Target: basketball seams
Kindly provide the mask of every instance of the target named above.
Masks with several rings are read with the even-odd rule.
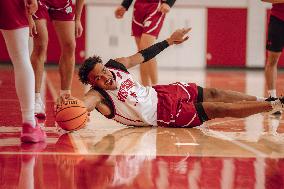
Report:
[[[77,127],[71,130],[68,131],[74,131],[81,128],[86,122],[88,118],[89,117],[86,117],[82,124],[81,124]]]
[[[86,111],[81,114],[71,119],[67,120],[57,121],[58,122],[64,122],[71,121],[80,117],[89,111]]]
[[[71,108],[72,108],[76,107],[85,109],[87,107],[81,106],[67,106],[69,107],[64,107],[66,108],[61,109],[57,112],[56,113],[56,117],[57,115],[57,114],[66,109]]]

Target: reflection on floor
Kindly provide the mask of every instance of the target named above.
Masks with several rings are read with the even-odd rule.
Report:
[[[284,188],[284,124],[282,116],[273,116],[258,114],[245,119],[235,119],[231,118],[211,120],[196,128],[173,128],[147,127],[143,128],[127,127],[106,119],[97,112],[92,112],[92,118],[87,127],[77,132],[65,133],[55,127],[53,113],[53,103],[59,89],[59,80],[57,71],[53,69],[48,70],[46,76],[46,85],[44,89],[44,94],[48,117],[45,123],[41,123],[47,132],[49,138],[45,143],[29,144],[21,144],[19,140],[21,118],[13,82],[13,73],[10,67],[0,68],[0,125],[0,173],[1,177],[0,188],[143,188],[148,189],[157,188],[161,189],[170,188],[220,188],[224,189],[235,188]],[[195,82],[201,86],[235,90],[259,96],[265,96],[264,78],[262,72],[226,71],[216,71],[184,70],[176,71],[160,70],[160,83],[167,83],[177,81]],[[73,89],[73,95],[80,98],[84,93],[84,88],[74,76]],[[280,73],[277,85],[280,92],[284,90],[284,75]],[[130,71],[136,73],[137,69]]]

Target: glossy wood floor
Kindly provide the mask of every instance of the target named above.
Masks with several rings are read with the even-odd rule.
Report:
[[[1,66],[0,73],[0,188],[45,188],[62,188],[66,189],[81,188],[96,188],[101,189],[110,188],[177,189],[187,188],[194,189],[200,188],[211,189],[217,188],[224,189],[262,189],[267,188],[280,189],[284,188],[284,124],[282,116],[255,115],[245,119],[237,119],[229,118],[212,120],[196,128],[171,128],[149,127],[141,128],[127,127],[106,119],[96,112],[92,113],[90,122],[86,128],[72,133],[64,133],[55,127],[52,109],[60,84],[57,70],[53,68],[47,68],[46,84],[43,90],[48,114],[46,122],[42,124],[48,135],[46,143],[28,144],[21,144],[19,139],[21,128],[21,119],[14,87],[13,72],[11,67]],[[220,71],[188,70],[159,70],[159,83],[167,83],[177,81],[195,82],[204,87],[215,87],[245,92],[253,95],[264,96],[265,92],[263,73],[259,71]],[[79,98],[83,96],[84,90],[75,74],[72,94]],[[277,85],[279,92],[284,92],[284,74],[280,73]],[[132,70],[133,74],[138,75],[137,70]]]

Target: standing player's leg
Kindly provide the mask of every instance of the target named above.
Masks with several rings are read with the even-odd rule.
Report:
[[[158,80],[157,71],[157,63],[155,58],[154,58],[150,60],[149,61],[142,64],[140,64],[140,72],[142,84],[145,86],[151,86],[157,84]],[[140,50],[147,48],[155,43],[156,37],[148,34],[143,33],[139,44],[139,49],[142,49]]]
[[[13,30],[1,30],[8,50],[9,55],[11,58],[14,68],[15,84],[17,95],[19,99],[22,113],[22,118],[24,123],[29,123],[35,127],[34,106],[34,93],[35,89],[34,84],[35,79],[29,57],[28,39],[29,35],[29,28],[25,26],[25,28]]]
[[[23,128],[21,136],[21,142],[37,142],[44,141],[46,137],[45,132],[41,130],[34,117],[35,87],[34,85],[35,81],[34,75],[30,60],[29,53],[28,42],[29,34],[29,30],[28,26],[23,28],[14,30],[2,30],[6,45],[13,64],[15,77],[15,83],[17,95],[19,99],[21,108],[23,125]]]
[[[265,66],[265,75],[268,92],[268,95],[272,97],[277,97],[276,90],[277,71],[277,66],[281,53],[282,52],[276,52],[268,51],[267,54],[267,62]]]
[[[34,70],[35,76],[35,113],[38,118],[45,118],[45,107],[43,102],[41,98],[41,91],[42,81],[44,70],[44,65],[46,61],[47,57],[48,38],[47,21],[46,19],[40,19],[35,21],[37,29],[37,35],[34,36],[33,50],[31,56],[31,62]]]
[[[265,75],[269,96],[274,97],[278,96],[277,95],[276,90],[277,70],[277,66],[282,50],[284,46],[284,35],[283,37],[284,29],[284,21],[272,15],[271,14],[268,29],[268,34],[266,46],[267,52],[267,61],[265,67]]]
[[[75,48],[76,44],[75,39],[75,25],[74,21],[53,21],[54,26],[58,37],[61,50],[61,53],[59,62],[59,66],[61,81],[61,88],[60,95],[64,95],[67,94],[71,95],[71,88],[74,71],[75,63]]]

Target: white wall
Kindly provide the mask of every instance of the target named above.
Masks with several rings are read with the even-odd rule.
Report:
[[[246,67],[263,67],[265,62],[265,43],[266,35],[265,31],[266,25],[266,9],[272,5],[268,3],[264,3],[259,0],[177,0],[175,6],[167,16],[162,30],[159,37],[159,41],[165,38],[175,29],[181,27],[192,27],[193,29],[190,36],[190,40],[183,45],[168,49],[157,58],[159,62],[159,67],[176,68],[204,68],[206,64],[206,59],[207,27],[207,8],[248,8],[247,23],[247,34]],[[86,0],[87,11],[86,18],[86,55],[89,56],[95,53],[101,55],[105,60],[122,56],[127,56],[136,52],[136,47],[133,39],[130,35],[131,27],[132,9],[130,9],[123,20],[118,20],[114,18],[114,10],[119,5],[122,0]]]
[[[104,60],[124,56],[128,56],[137,52],[134,39],[131,35],[131,29],[132,9],[129,10],[123,19],[119,20],[114,18],[115,5],[91,5],[93,4],[87,6],[86,43],[86,55],[90,56],[95,53],[101,55]],[[166,49],[161,55],[157,57],[159,63],[159,67],[178,68],[196,67],[201,68],[205,67],[206,40],[206,9],[202,8],[196,8],[192,9],[188,8],[177,8],[179,9],[174,9],[168,14],[158,40],[159,41],[167,38],[175,29],[183,27],[193,27],[189,41],[181,45]]]

